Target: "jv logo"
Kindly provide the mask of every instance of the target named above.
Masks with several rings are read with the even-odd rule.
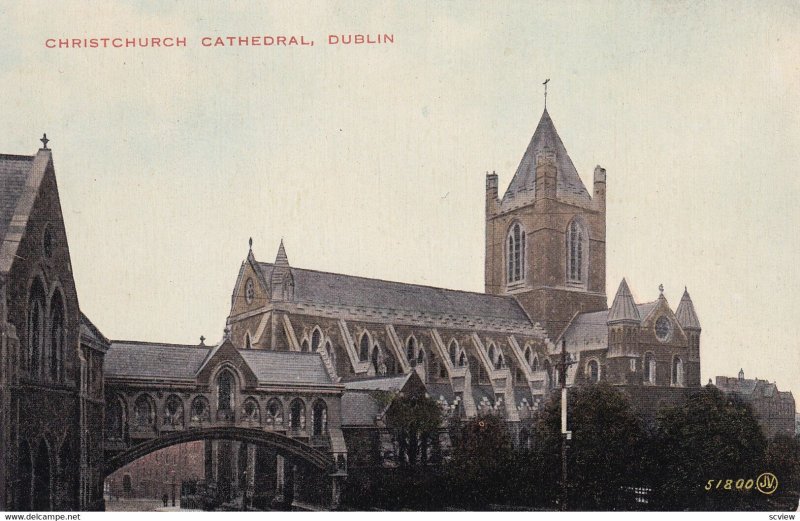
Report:
[[[774,474],[767,472],[760,474],[756,481],[756,489],[760,492],[766,495],[770,495],[776,491],[778,487],[778,479]]]

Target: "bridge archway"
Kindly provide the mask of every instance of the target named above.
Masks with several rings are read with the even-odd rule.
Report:
[[[333,474],[337,472],[336,464],[332,456],[300,441],[274,432],[238,427],[210,427],[198,429],[192,429],[165,434],[159,437],[133,444],[129,448],[106,459],[104,474],[107,476],[126,465],[152,452],[174,445],[202,440],[220,440],[237,441],[257,445],[264,445],[275,449],[279,452],[305,461],[323,473]]]

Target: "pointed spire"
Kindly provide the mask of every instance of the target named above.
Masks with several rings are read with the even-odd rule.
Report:
[[[512,200],[521,204],[534,197],[535,193],[536,169],[536,158],[546,149],[550,149],[554,155],[557,172],[557,197],[564,200],[585,204],[591,203],[591,197],[584,185],[567,151],[556,130],[552,120],[546,108],[545,108],[531,140],[516,171],[514,176],[503,197],[504,203]]]
[[[694,308],[693,303],[687,290],[686,287],[675,314],[678,321],[683,329],[690,329],[701,330],[701,326],[697,315]]]
[[[284,244],[282,238],[277,253],[275,262],[275,266],[289,267],[288,257],[285,250]]]
[[[741,368],[738,374],[739,381],[744,379],[744,373],[743,368]]]
[[[635,323],[639,323],[641,319],[637,307],[624,277],[621,282],[609,312],[607,322],[608,324],[628,322]]]

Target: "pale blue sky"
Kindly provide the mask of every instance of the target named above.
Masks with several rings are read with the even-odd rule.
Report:
[[[640,302],[655,299],[661,282],[674,309],[687,284],[702,322],[703,379],[739,372],[772,380],[800,394],[798,323],[800,183],[800,8],[798,2],[430,2],[364,3],[236,2],[233,7],[144,1],[135,6],[90,6],[83,2],[40,2],[0,8],[5,30],[0,39],[0,72],[6,128],[0,137],[0,152],[33,154],[43,131],[51,138],[81,307],[109,337],[189,343],[221,336],[237,271],[252,235],[257,258],[272,261],[282,236],[292,265],[477,291],[483,288],[483,207],[485,170],[497,170],[502,188],[509,182],[542,112],[542,80],[550,78],[549,112],[585,184],[597,163],[608,170],[608,292],[611,299],[623,275]],[[187,36],[190,46],[180,49],[48,50],[46,37],[125,36]],[[302,34],[316,41],[314,48],[201,48],[201,36]],[[391,46],[328,47],[326,34],[392,32],[396,42]]]

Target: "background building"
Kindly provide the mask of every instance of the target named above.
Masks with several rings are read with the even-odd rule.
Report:
[[[728,394],[733,394],[750,404],[757,419],[765,435],[770,439],[780,432],[790,436],[796,436],[796,416],[795,401],[793,395],[790,391],[780,391],[775,383],[760,379],[746,379],[742,368],[737,377],[716,376],[716,387]]]

